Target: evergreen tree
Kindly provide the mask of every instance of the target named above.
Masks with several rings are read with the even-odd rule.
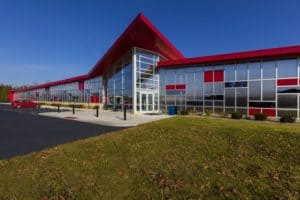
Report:
[[[9,92],[12,88],[12,87],[11,85],[7,85],[1,84],[0,87],[0,102],[7,102],[9,101],[8,96],[9,98]]]

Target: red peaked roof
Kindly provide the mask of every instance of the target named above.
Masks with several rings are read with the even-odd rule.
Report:
[[[268,49],[249,51],[233,53],[223,54],[208,56],[181,59],[164,61],[158,63],[158,67],[160,68],[175,67],[181,67],[185,65],[204,64],[215,64],[235,62],[242,61],[247,61],[263,59],[281,58],[288,57],[296,56],[300,55],[300,46],[291,46],[287,47],[284,47]]]
[[[241,61],[249,61],[263,59],[279,58],[295,56],[300,56],[300,46],[295,46],[276,48],[243,52],[224,54],[209,56],[190,58],[185,58],[167,38],[161,34],[157,28],[142,14],[139,14],[121,35],[106,53],[89,72],[88,74],[58,81],[51,82],[26,88],[18,90],[11,90],[14,91],[23,91],[41,88],[45,88],[56,85],[69,83],[77,81],[82,81],[102,74],[107,68],[112,66],[117,60],[133,47],[138,47],[160,53],[163,56],[169,60],[158,63],[158,67],[162,68],[167,67],[180,67],[197,64],[214,64],[227,63]]]
[[[98,62],[92,69],[89,73],[92,76],[99,75],[103,73],[107,68],[112,66],[115,62],[129,50],[134,47],[138,47],[159,53],[163,56],[170,60],[180,59],[184,58],[183,54],[177,50],[175,46],[147,19],[144,15],[140,13],[127,28],[116,41],[102,58]]]

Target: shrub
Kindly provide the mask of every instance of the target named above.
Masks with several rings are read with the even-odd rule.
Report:
[[[281,123],[294,123],[295,122],[295,118],[293,116],[289,115],[285,115],[281,117],[280,120]]]
[[[263,121],[267,120],[268,116],[264,113],[257,113],[254,115],[254,119],[256,120]]]
[[[188,115],[189,114],[189,110],[181,110],[180,115]]]
[[[239,112],[235,112],[231,113],[231,118],[234,119],[241,119],[242,118],[242,114]]]
[[[103,110],[108,110],[108,107],[105,103],[103,106]]]
[[[212,111],[211,110],[207,110],[206,112],[205,110],[205,114],[207,117],[211,117],[212,115]]]

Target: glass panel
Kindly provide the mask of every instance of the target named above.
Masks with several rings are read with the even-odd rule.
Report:
[[[240,64],[236,65],[237,80],[247,80],[247,65],[245,64]]]
[[[153,94],[148,94],[148,111],[153,111]]]
[[[223,103],[224,105],[223,101],[214,101],[214,106],[223,107]]]
[[[249,84],[249,100],[261,100],[261,81],[250,81]]]
[[[276,88],[275,80],[264,80],[263,83],[263,100],[275,100],[275,96]]]
[[[297,94],[289,95],[291,94],[287,95],[281,94],[279,95],[278,96],[278,108],[286,108],[297,109]]]
[[[233,66],[228,66],[226,67],[225,68],[225,80],[228,81],[235,81],[235,71]]]
[[[197,72],[199,73],[195,73],[195,100],[203,100],[203,72]]]
[[[249,63],[249,78],[252,79],[261,79],[261,70],[260,63]]]
[[[214,94],[224,94],[224,83],[215,83],[214,86]]]
[[[237,88],[236,90],[237,106],[238,107],[247,107],[247,88]]]
[[[242,114],[243,115],[247,115],[247,109],[238,108],[237,111],[238,112]]]
[[[194,73],[187,73],[186,76],[186,96],[187,100],[194,100],[194,85],[195,87],[194,82]]]
[[[300,87],[278,87],[277,92],[280,93],[300,93]]]
[[[146,111],[146,107],[147,95],[143,93],[142,92],[141,97],[142,95],[141,102],[142,111]]]
[[[215,107],[214,110],[214,112],[219,114],[223,114],[224,112],[223,108],[217,107]]]
[[[278,78],[296,77],[298,76],[297,73],[297,59],[292,59],[290,60],[281,60],[277,62],[278,70]]]
[[[269,62],[262,62],[263,74],[263,78],[266,79],[271,78],[275,78],[275,62],[271,61]]]
[[[233,108],[225,108],[225,113],[230,114],[236,111],[235,110],[234,108]]]
[[[170,95],[167,95],[166,98],[166,104],[169,105],[175,105],[175,96],[171,95],[173,96]]]
[[[226,89],[225,92],[225,105],[230,107],[234,107],[235,105],[235,89],[233,88],[229,89]]]
[[[205,84],[205,94],[213,94],[213,83],[207,83],[209,84]]]

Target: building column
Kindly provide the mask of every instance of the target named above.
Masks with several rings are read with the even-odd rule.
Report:
[[[132,89],[133,105],[133,112],[134,114],[137,113],[137,96],[136,92],[137,94],[136,85],[136,68],[137,70],[136,62],[137,64],[136,59],[136,47],[133,48],[132,63],[132,80],[133,78],[132,85]]]

